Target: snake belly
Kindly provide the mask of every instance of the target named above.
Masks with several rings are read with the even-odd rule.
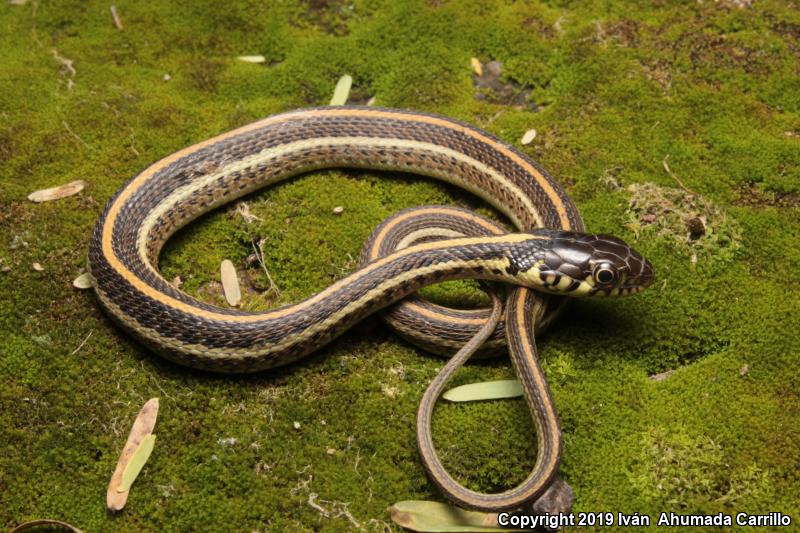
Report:
[[[143,343],[176,362],[197,368],[223,372],[253,372],[286,364],[313,352],[366,316],[417,290],[421,286],[441,280],[474,277],[492,279],[492,259],[515,241],[532,237],[517,234],[457,239],[415,245],[370,264],[303,301],[261,313],[222,308],[202,302],[173,287],[157,270],[157,259],[162,246],[173,233],[202,214],[260,188],[303,173],[324,168],[345,167],[408,172],[446,181],[477,195],[502,212],[519,231],[540,227],[580,231],[584,228],[576,208],[558,184],[532,160],[508,144],[475,127],[444,117],[408,111],[363,107],[332,107],[305,109],[272,116],[186,148],[155,163],[130,180],[109,201],[94,230],[89,246],[89,267],[100,302],[109,314]],[[519,289],[526,300],[539,298],[532,290]]]

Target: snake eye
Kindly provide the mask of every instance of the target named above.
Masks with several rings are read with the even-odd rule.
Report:
[[[607,286],[612,284],[616,279],[616,271],[607,263],[602,263],[595,267],[593,274],[596,283],[600,286]]]

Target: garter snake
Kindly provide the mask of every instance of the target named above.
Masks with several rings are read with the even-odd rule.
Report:
[[[586,234],[577,209],[559,185],[541,168],[521,152],[478,128],[440,116],[400,110],[346,106],[305,109],[272,116],[181,150],[149,166],[130,180],[109,200],[91,236],[88,258],[98,300],[111,317],[147,346],[178,363],[197,368],[232,373],[253,372],[290,363],[323,346],[364,317],[406,297],[425,285],[446,280],[471,278],[506,282],[515,286],[507,297],[504,330],[511,356],[537,429],[539,455],[533,472],[519,487],[500,494],[484,494],[466,490],[429,463],[426,444],[420,443],[423,459],[434,482],[460,506],[491,511],[517,508],[541,495],[557,468],[562,444],[557,417],[536,353],[533,329],[560,306],[548,304],[544,294],[617,296],[637,292],[650,284],[653,274],[650,264],[618,238]],[[479,196],[505,215],[520,233],[501,233],[490,229],[475,237],[453,230],[445,240],[411,238],[406,245],[382,257],[377,248],[367,251],[363,267],[301,302],[260,313],[221,308],[200,301],[175,288],[158,273],[157,258],[164,243],[175,231],[212,209],[255,190],[305,172],[332,167],[351,167],[414,173],[449,182]],[[416,316],[419,331],[429,326],[443,335],[425,335],[418,342],[439,351],[449,351],[456,343],[476,336],[493,312],[459,312],[413,302],[405,305],[405,319]],[[435,219],[445,219],[447,209],[432,207],[426,213]]]

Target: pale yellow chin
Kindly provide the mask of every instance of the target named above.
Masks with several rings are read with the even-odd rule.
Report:
[[[556,273],[546,274],[543,281],[538,266],[535,266],[524,272],[520,272],[515,275],[515,283],[532,288],[554,294],[573,297],[581,297],[589,295],[594,287],[593,281],[590,277],[587,280],[581,281],[579,286],[572,291],[566,292],[569,287],[573,284],[573,279],[567,276],[562,275],[556,284]]]
[[[593,285],[583,280],[577,288],[570,293],[569,292],[570,296],[581,297],[586,296],[590,294],[594,287]]]

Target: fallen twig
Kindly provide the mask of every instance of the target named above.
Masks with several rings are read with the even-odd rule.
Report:
[[[89,333],[78,346],[75,350],[72,351],[70,355],[75,355],[86,343],[92,335],[93,334],[93,330],[89,332]]]
[[[698,198],[702,201],[709,212],[711,211],[710,206],[706,199],[697,193],[685,186],[685,185],[671,170],[669,166],[667,161],[669,157],[669,154],[667,154],[662,161],[663,167],[669,176],[673,178],[677,183],[685,192],[694,196]]]
[[[251,243],[257,260],[261,266],[266,276],[269,283],[269,286],[266,292],[273,292],[278,296],[280,296],[281,292],[277,285],[276,285],[267,268],[264,261],[264,254],[263,247],[264,239],[259,239],[256,245],[256,241],[251,241]]]
[[[72,130],[68,123],[64,120],[62,120],[62,123],[65,128],[73,137],[87,148],[91,148],[85,141]]]

